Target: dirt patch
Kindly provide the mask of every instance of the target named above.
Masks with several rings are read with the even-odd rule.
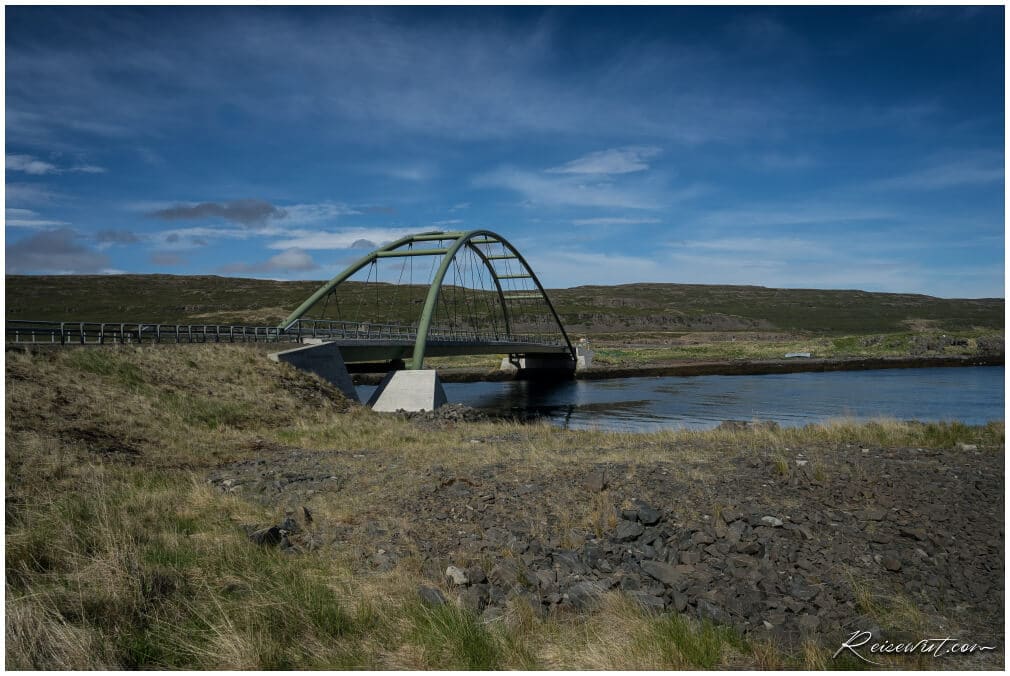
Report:
[[[69,441],[79,443],[92,452],[107,456],[141,456],[140,446],[146,443],[142,440],[126,440],[97,427],[89,427],[71,427],[63,431],[63,436]]]

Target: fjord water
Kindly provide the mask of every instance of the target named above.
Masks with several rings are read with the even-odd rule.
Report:
[[[449,402],[462,403],[496,414],[540,415],[565,428],[639,431],[669,428],[708,429],[725,420],[772,420],[784,426],[800,426],[842,417],[865,419],[885,417],[901,420],[954,421],[977,424],[1004,419],[1004,367],[956,367],[735,376],[644,377],[597,380],[578,380],[559,383],[513,382],[448,383],[444,385]],[[374,388],[363,386],[358,389],[364,401]]]

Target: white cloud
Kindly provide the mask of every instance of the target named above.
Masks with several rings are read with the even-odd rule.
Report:
[[[220,270],[226,273],[261,273],[284,272],[298,272],[314,270],[320,267],[307,252],[296,248],[292,248],[277,254],[264,261],[255,263],[239,263],[223,266]]]
[[[646,160],[659,154],[662,149],[652,146],[629,146],[625,147],[593,152],[560,166],[548,169],[547,173],[572,174],[586,174],[605,175],[630,173],[647,170],[649,166]]]
[[[507,167],[503,167],[478,177],[474,181],[475,186],[501,188],[519,193],[529,202],[536,205],[626,208],[633,209],[655,209],[661,207],[663,201],[658,194],[658,189],[650,185],[621,186],[609,181],[602,181],[577,175],[549,175]]]
[[[5,209],[5,227],[16,227],[34,229],[47,228],[47,227],[67,225],[67,222],[42,218],[34,211],[27,209],[9,207]]]
[[[414,182],[423,182],[428,181],[436,177],[438,174],[437,168],[429,164],[416,163],[412,164],[396,164],[382,167],[378,173],[402,180]]]
[[[315,224],[336,220],[346,215],[360,215],[361,211],[343,203],[324,202],[320,203],[299,204],[280,207],[284,211],[283,224],[293,226]]]
[[[47,204],[55,201],[62,196],[43,185],[23,183],[6,183],[5,195],[7,204],[28,204],[32,205],[41,204]]]
[[[54,164],[36,158],[30,155],[20,154],[7,154],[5,160],[5,167],[8,172],[20,172],[32,175],[60,174],[69,172],[74,173],[105,173],[105,169],[95,165],[78,165],[67,167],[60,167]]]
[[[33,175],[41,175],[58,173],[58,168],[52,164],[35,158],[29,155],[9,154],[6,157],[5,167],[8,172],[21,172]]]

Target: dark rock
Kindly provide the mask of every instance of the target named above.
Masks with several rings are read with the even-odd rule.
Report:
[[[784,596],[781,600],[782,604],[793,613],[799,613],[806,609],[806,605],[802,602],[790,596]]]
[[[889,534],[885,532],[880,531],[876,531],[870,535],[870,540],[875,543],[882,544],[888,544],[893,541],[893,537]]]
[[[863,510],[857,514],[857,518],[864,520],[875,521],[882,521],[887,515],[887,510],[882,508],[870,508]]]
[[[438,606],[445,605],[447,602],[446,598],[440,590],[426,586],[419,586],[418,593],[423,604],[430,606]]]
[[[257,544],[265,546],[277,546],[281,544],[283,538],[283,534],[278,526],[273,526],[255,531],[249,536],[251,540]]]
[[[293,513],[288,513],[280,526],[281,529],[286,531],[291,534],[298,534],[301,530],[300,526],[294,518]]]
[[[661,561],[647,560],[640,563],[643,572],[671,587],[678,588],[683,580],[683,575],[677,571],[677,567]]]
[[[648,611],[658,613],[664,611],[666,603],[663,598],[643,592],[629,591],[629,597],[636,601],[641,607]]]
[[[619,542],[626,542],[634,540],[641,536],[644,531],[644,527],[640,524],[636,522],[623,519],[618,524],[614,535],[614,539]]]
[[[694,551],[687,551],[685,552],[680,552],[679,557],[680,563],[684,565],[697,565],[701,560],[701,553]]]
[[[587,609],[595,605],[598,601],[603,591],[603,589],[596,583],[588,581],[580,581],[568,589],[565,595],[569,603],[575,608],[580,610]]]
[[[673,591],[671,594],[671,602],[674,609],[678,612],[683,612],[686,610],[688,603],[688,597],[684,594],[678,591]]]
[[[697,603],[697,609],[700,617],[709,619],[719,624],[729,624],[731,619],[726,611],[706,599],[699,599]]]
[[[633,501],[638,513],[638,519],[643,525],[650,526],[657,524],[661,518],[661,513],[642,501],[638,500]]]
[[[487,575],[481,566],[477,565],[474,565],[467,568],[465,571],[466,576],[471,584],[481,584],[487,582]]]
[[[558,572],[559,576],[566,576],[574,574],[583,575],[589,573],[590,570],[588,566],[582,562],[574,552],[555,552],[552,556],[553,563]]]
[[[546,593],[557,591],[557,573],[553,570],[542,569],[535,572],[539,589],[540,589]]]
[[[789,591],[790,595],[802,601],[809,601],[815,598],[818,594],[820,590],[816,587],[799,583],[796,583],[791,586]]]
[[[704,531],[697,531],[692,535],[691,542],[695,545],[705,545],[714,543],[715,539],[708,533]]]
[[[502,562],[494,567],[488,577],[492,584],[508,589],[517,586],[520,582],[520,572],[516,564],[509,562]]]

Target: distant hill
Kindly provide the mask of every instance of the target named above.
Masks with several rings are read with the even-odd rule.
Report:
[[[751,286],[660,284],[648,283],[547,290],[566,326],[579,334],[663,331],[806,331],[820,333],[881,333],[919,328],[958,329],[1003,329],[1005,299],[941,299],[923,295],[799,289],[775,289]],[[6,276],[6,317],[10,319],[112,321],[144,321],[168,323],[219,323],[276,324],[321,285],[321,281],[284,282],[211,276],[127,275],[75,276],[10,276]]]

